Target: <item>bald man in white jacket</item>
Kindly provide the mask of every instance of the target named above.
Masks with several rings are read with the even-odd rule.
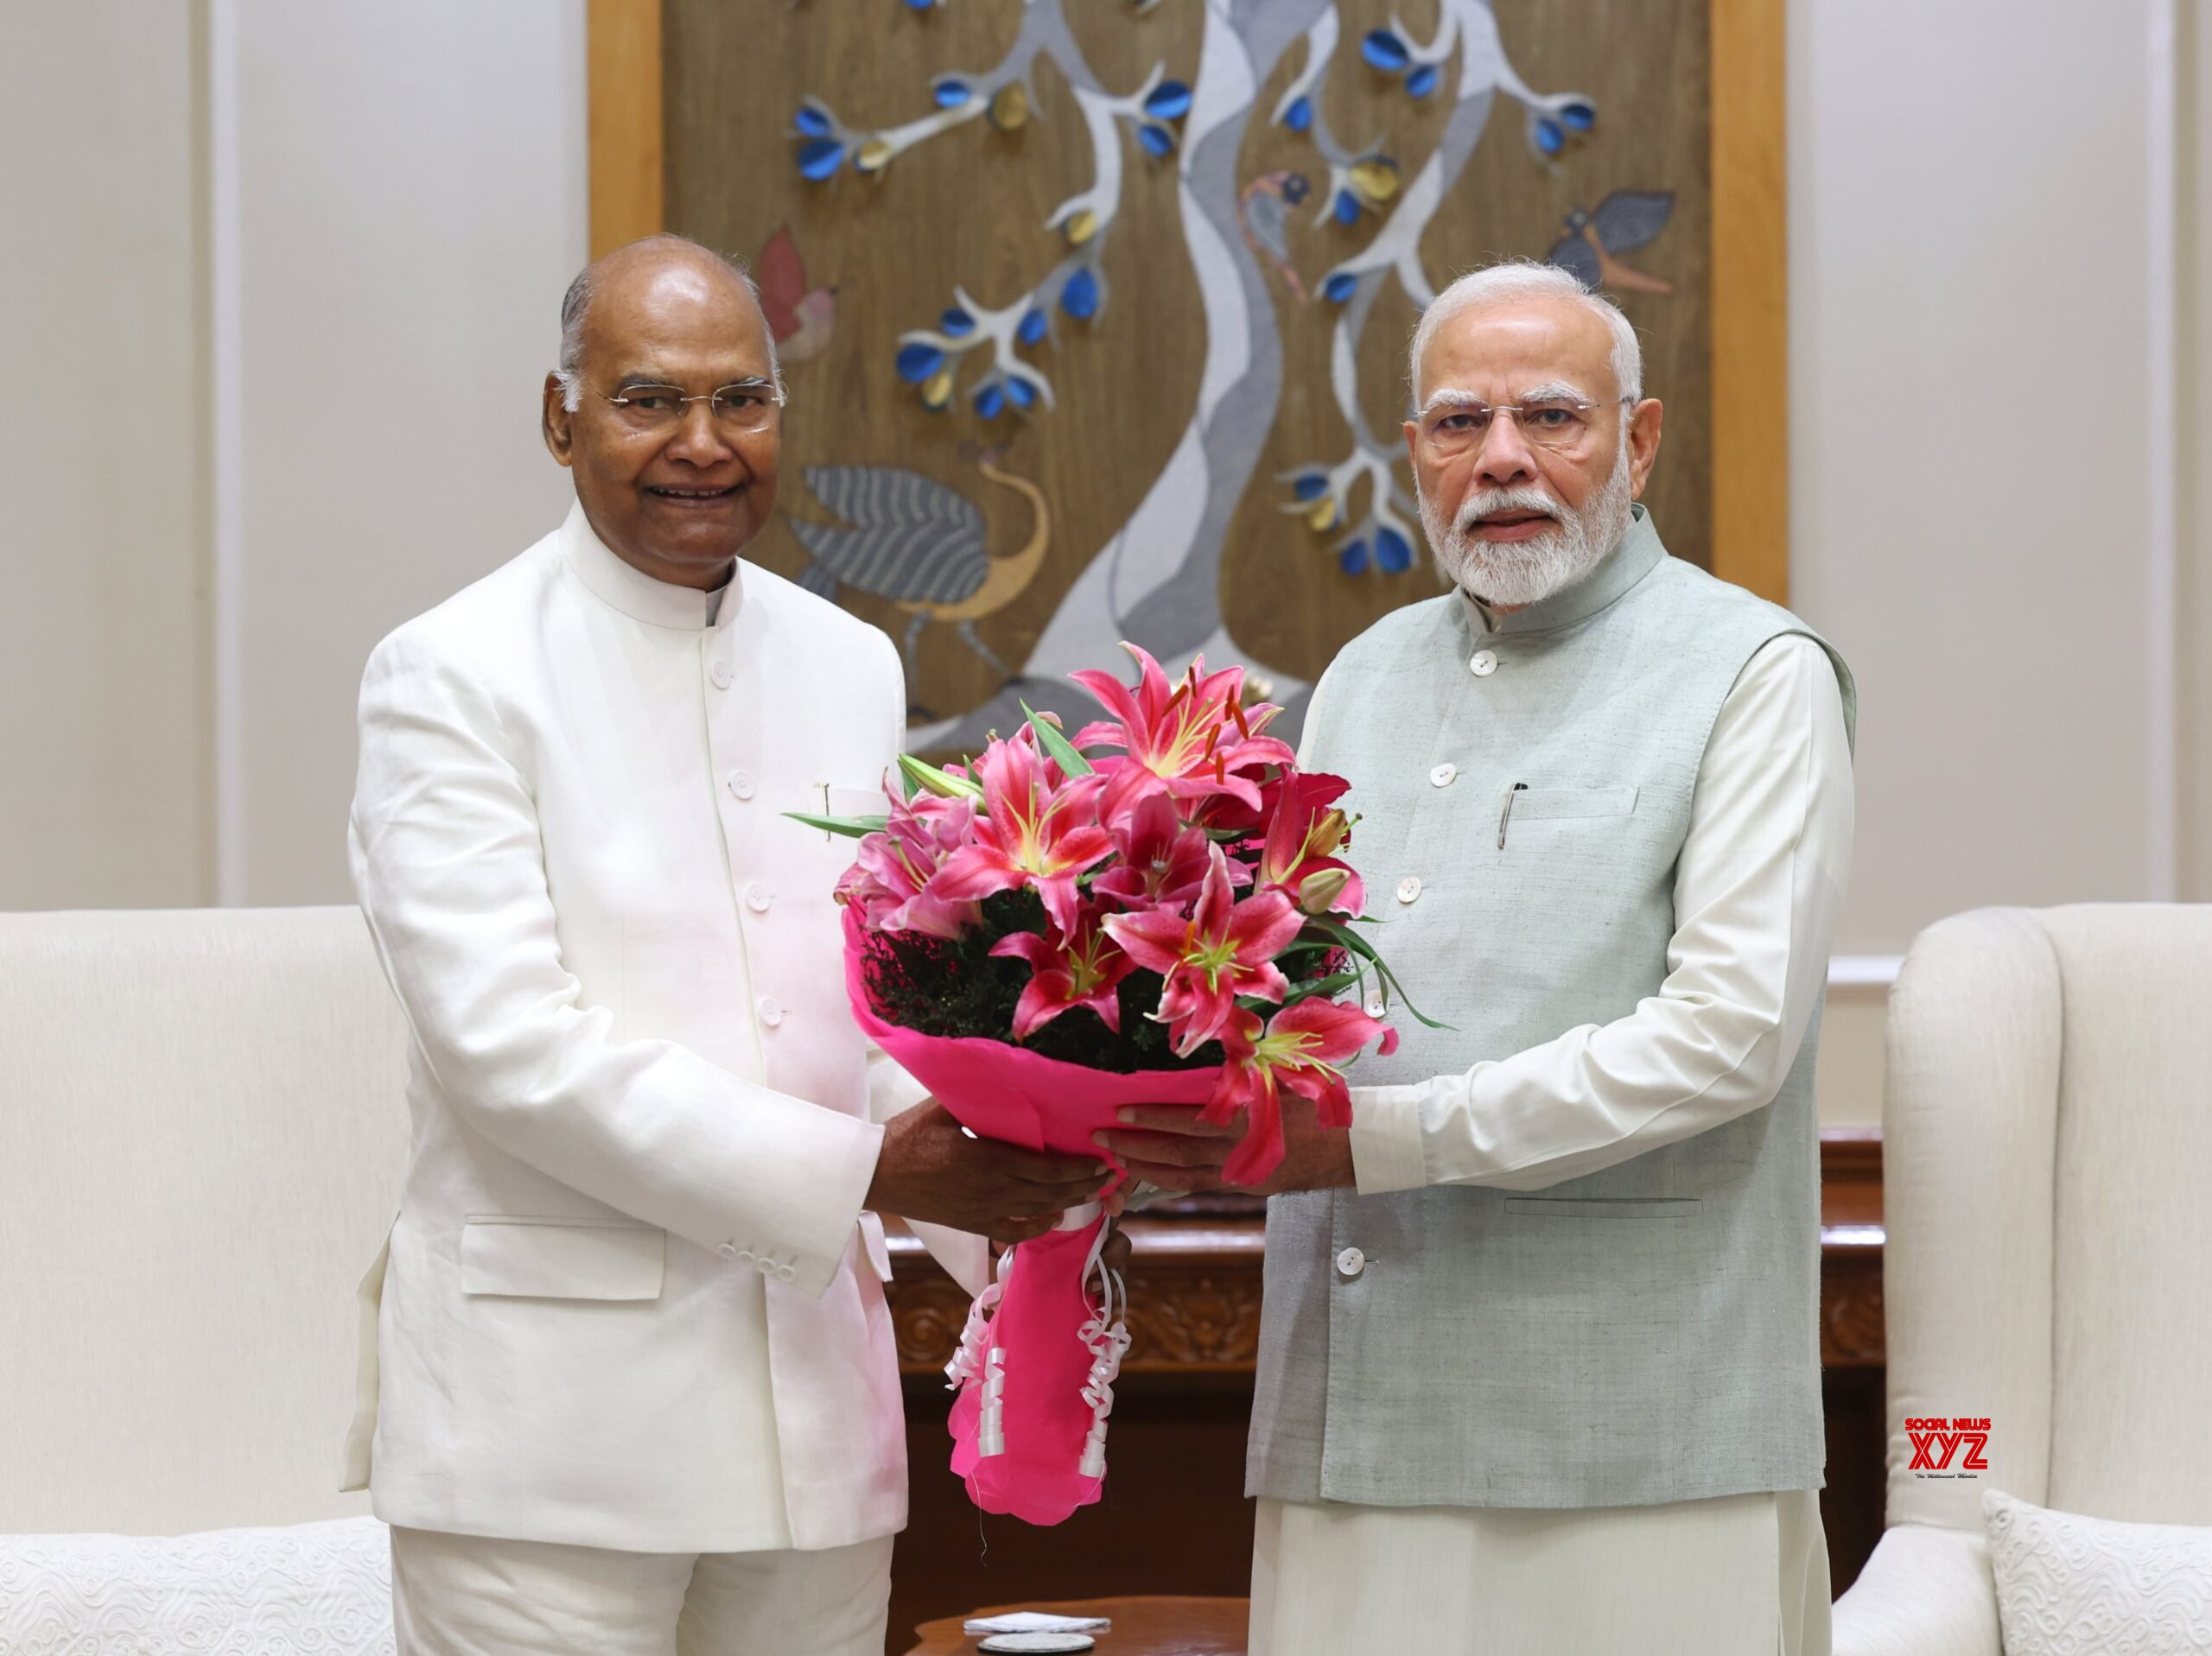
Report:
[[[835,885],[852,847],[785,815],[875,809],[902,736],[903,672],[883,634],[735,555],[772,511],[782,395],[767,332],[742,275],[703,249],[663,237],[613,253],[581,276],[564,302],[562,365],[545,387],[544,434],[580,496],[562,527],[511,562],[383,641],[365,671],[350,851],[360,902],[412,1031],[412,1145],[399,1215],[363,1292],[369,1316],[348,1473],[393,1528],[395,1615],[403,1653],[874,1656],[883,1648],[892,1536],[906,1521],[906,1467],[881,1210],[903,1214],[972,1291],[988,1271],[984,1235],[1033,1235],[1099,1188],[1099,1167],[973,1140],[859,1033],[847,1010]]]

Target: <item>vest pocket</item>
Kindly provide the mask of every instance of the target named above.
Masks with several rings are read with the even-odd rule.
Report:
[[[1700,1199],[1654,1197],[1581,1198],[1557,1198],[1518,1196],[1508,1198],[1504,1209],[1509,1215],[1567,1218],[1642,1219],[1693,1217],[1700,1209]]]
[[[1512,825],[1537,821],[1584,819],[1623,816],[1634,813],[1639,792],[1637,787],[1526,789],[1516,793],[1510,809]]]
[[[472,1216],[463,1226],[460,1260],[462,1293],[468,1295],[632,1301],[658,1299],[663,1290],[667,1234],[662,1229],[634,1224],[561,1219],[533,1219],[486,1215]]]

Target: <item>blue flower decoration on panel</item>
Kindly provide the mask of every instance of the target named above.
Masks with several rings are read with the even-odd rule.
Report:
[[[1341,304],[1348,301],[1357,290],[1359,278],[1352,272],[1342,271],[1328,276],[1323,286],[1323,297],[1330,302]]]
[[[1401,574],[1411,567],[1412,549],[1405,537],[1389,527],[1382,526],[1377,529],[1375,551],[1377,568],[1387,574]]]
[[[1147,121],[1138,127],[1138,136],[1141,143],[1147,151],[1155,158],[1164,158],[1171,154],[1175,147],[1175,139],[1172,130],[1160,123]]]
[[[1434,91],[1439,80],[1440,73],[1439,67],[1433,64],[1425,64],[1414,69],[1406,79],[1405,90],[1414,98],[1426,98]]]
[[[1363,572],[1368,565],[1368,549],[1364,539],[1355,539],[1341,549],[1338,557],[1341,567],[1346,574],[1356,575]]]
[[[1537,147],[1548,156],[1557,156],[1564,148],[1565,136],[1561,127],[1551,119],[1540,117],[1534,123],[1533,136]]]
[[[1180,119],[1188,114],[1192,105],[1192,95],[1189,86],[1181,81],[1165,81],[1144,99],[1144,108],[1149,115],[1164,121]]]
[[[1026,410],[1033,404],[1036,394],[1034,388],[1026,380],[1009,377],[1005,383],[1007,394],[1016,407]]]
[[[947,76],[936,82],[932,89],[934,101],[939,108],[950,109],[964,105],[972,96],[972,89],[966,80],[956,76]]]
[[[954,306],[943,312],[940,320],[940,330],[950,336],[957,338],[963,337],[973,332],[976,327],[975,320],[964,310]]]
[[[1357,223],[1361,210],[1360,204],[1355,194],[1349,190],[1338,190],[1333,203],[1333,215],[1339,225],[1349,226]]]
[[[1294,498],[1302,503],[1319,498],[1326,490],[1328,485],[1326,473],[1316,471],[1311,471],[1300,474],[1294,482]]]
[[[1076,270],[1062,288],[1059,298],[1061,308],[1067,315],[1078,320],[1088,320],[1096,314],[1100,301],[1100,291],[1096,274],[1087,268]]]
[[[995,419],[1005,409],[1007,399],[1001,383],[990,379],[979,386],[974,395],[974,403],[976,412],[985,419]]]
[[[1047,331],[1048,320],[1044,310],[1032,308],[1023,317],[1018,327],[1017,337],[1023,345],[1035,346],[1045,338]]]
[[[1404,73],[1410,62],[1410,48],[1393,31],[1386,29],[1378,29],[1367,33],[1362,42],[1362,56],[1371,67],[1388,73],[1396,74]]]
[[[1294,131],[1305,132],[1310,128],[1313,116],[1313,110],[1310,97],[1301,96],[1293,101],[1285,112],[1284,124]]]
[[[897,371],[901,378],[910,384],[918,384],[931,378],[944,363],[944,353],[939,348],[922,343],[913,343],[902,347],[896,358]]]
[[[795,117],[795,127],[802,136],[817,138],[830,136],[834,130],[834,124],[825,111],[811,104],[801,105]]]
[[[1579,132],[1586,132],[1593,129],[1597,117],[1594,106],[1579,101],[1567,103],[1559,111],[1560,120],[1567,129]]]
[[[823,181],[835,175],[843,162],[846,151],[843,144],[833,139],[814,139],[803,145],[799,152],[799,168],[803,176],[812,181]]]

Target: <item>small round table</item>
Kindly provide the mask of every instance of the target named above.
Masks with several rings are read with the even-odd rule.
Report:
[[[1112,1631],[1096,1635],[1096,1656],[1245,1656],[1249,1607],[1245,1598],[1162,1596],[1133,1596],[998,1607],[969,1612],[968,1616],[987,1616],[1025,1608],[1065,1615],[1107,1617],[1112,1621]],[[926,1622],[916,1629],[919,1640],[907,1656],[972,1656],[978,1641],[962,1632],[965,1615]]]

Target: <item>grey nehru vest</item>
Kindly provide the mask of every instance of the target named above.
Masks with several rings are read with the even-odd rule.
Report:
[[[1363,1197],[1346,1190],[1274,1197],[1269,1207],[1259,1371],[1248,1461],[1248,1493],[1290,1501],[1526,1507],[1626,1506],[1821,1485],[1824,1459],[1818,1343],[1818,1164],[1814,1090],[1818,1016],[1776,1099],[1733,1122],[1535,1193],[1455,1185]],[[1789,613],[1669,556],[1641,507],[1618,548],[1583,581],[1487,629],[1482,613],[1456,593],[1398,610],[1351,643],[1328,670],[1308,748],[1309,767],[1349,777],[1357,866],[1382,924],[1368,933],[1423,1011],[1455,1028],[1432,1031],[1400,1015],[1397,1053],[1359,1061],[1351,1077],[1362,1086],[1422,1081],[1624,1017],[1662,987],[1674,923],[1672,890],[1702,752],[1720,707],[1750,658],[1776,637],[1810,631]],[[1856,714],[1850,674],[1832,650],[1848,725]],[[1348,1247],[1368,1261],[1349,1278],[1332,1264]]]

